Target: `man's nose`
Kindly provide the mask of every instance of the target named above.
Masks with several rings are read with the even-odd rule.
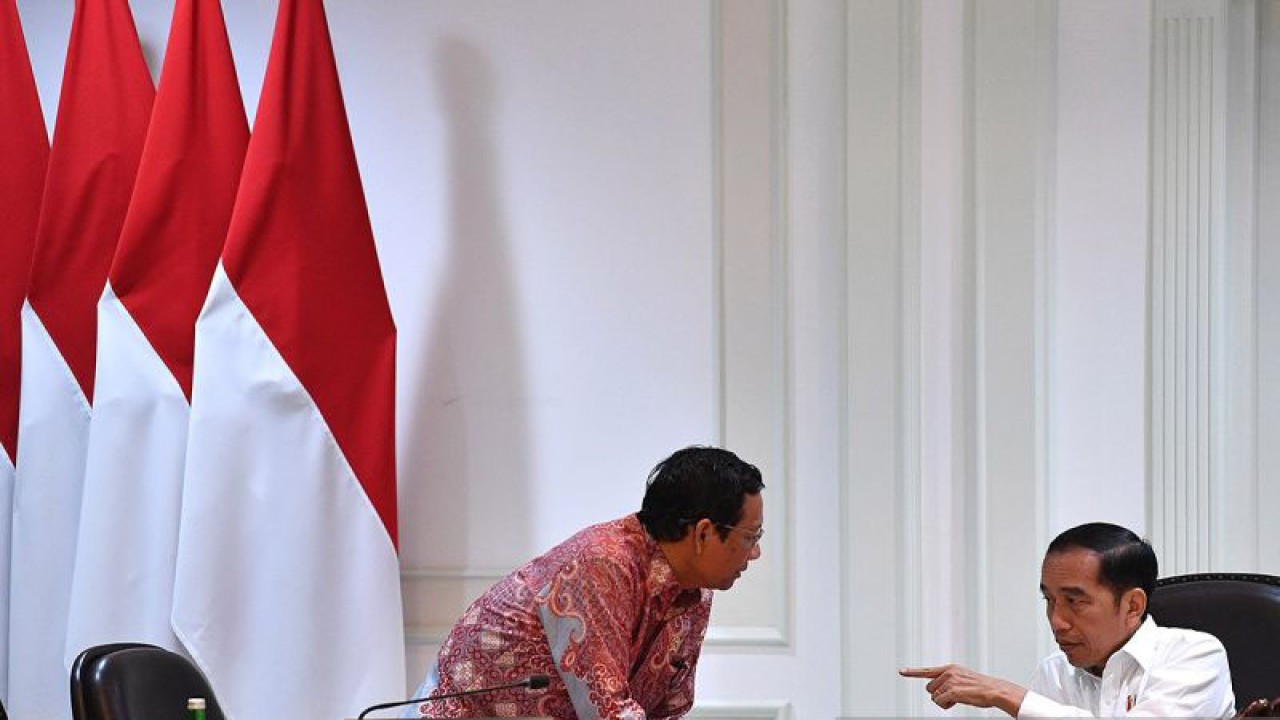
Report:
[[[1050,612],[1049,619],[1051,630],[1057,633],[1064,632],[1072,627],[1066,619],[1057,609]]]
[[[762,550],[760,545],[758,542],[754,544],[749,554],[749,560],[753,561],[757,559],[761,556]]]

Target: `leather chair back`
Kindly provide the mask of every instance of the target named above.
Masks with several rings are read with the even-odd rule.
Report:
[[[74,661],[70,673],[70,692],[73,716],[73,720],[90,720],[86,714],[83,690],[83,680],[91,672],[91,668],[104,656],[116,651],[130,648],[147,647],[155,647],[147,644],[129,642],[98,645],[88,648],[80,653]]]
[[[225,720],[222,711],[207,680],[195,665],[181,655],[155,646],[126,647],[99,654],[93,662],[82,663],[79,683],[82,705],[76,720],[188,720],[187,699],[194,697],[206,698],[206,720]]]
[[[1254,574],[1224,573],[1209,573],[1169,577],[1159,580],[1149,604],[1149,611],[1159,625],[1186,628],[1207,632],[1217,637],[1226,648],[1237,707],[1242,709],[1255,699],[1280,697],[1280,597],[1280,577]]]

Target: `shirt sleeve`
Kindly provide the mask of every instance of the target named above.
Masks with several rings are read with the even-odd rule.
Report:
[[[1017,715],[1018,719],[1038,719],[1080,717],[1086,718],[1095,716],[1086,710],[1069,705],[1058,703],[1032,690],[1027,690]]]
[[[582,563],[576,563],[557,575],[540,596],[538,612],[558,671],[564,682],[579,720],[647,720],[644,710],[630,695],[628,680],[630,636],[635,614],[644,608],[636,578],[629,577],[625,569],[604,559],[593,559]]]
[[[1017,717],[1021,719],[1036,719],[1078,717],[1095,717],[1086,710],[1051,699],[1063,697],[1060,679],[1055,674],[1049,659],[1038,665],[1031,683],[1018,710]]]

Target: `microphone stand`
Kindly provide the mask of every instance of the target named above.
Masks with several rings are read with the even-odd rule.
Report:
[[[357,716],[357,720],[363,720],[371,712],[402,706],[496,691],[522,687],[536,690],[546,688],[549,684],[549,676],[536,674],[518,682],[444,694],[437,696],[430,696],[400,701],[396,701],[377,704],[367,707]]]

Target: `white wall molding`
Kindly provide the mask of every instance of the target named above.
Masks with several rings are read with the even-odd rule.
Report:
[[[969,414],[971,379],[972,334],[967,289],[972,259],[966,249],[966,175],[968,106],[966,50],[969,46],[964,3],[925,3],[921,4],[920,75],[920,254],[919,303],[920,409],[921,541],[932,552],[922,553],[920,571],[920,655],[903,659],[911,663],[966,662],[969,645],[964,634],[968,609],[964,587],[972,580],[965,543],[955,540],[965,536],[970,517],[964,505],[966,479],[972,476]]]
[[[1186,0],[1155,4],[1153,22],[1150,299],[1150,523],[1152,538],[1166,575],[1212,570],[1215,538],[1222,536],[1221,488],[1225,467],[1226,378],[1229,355],[1226,340],[1227,309],[1225,211],[1227,2]]]
[[[742,703],[697,702],[694,707],[687,716],[691,720],[792,720],[791,704],[785,702],[775,701],[762,703]]]
[[[971,147],[973,307],[973,456],[971,554],[974,580],[969,590],[972,625],[970,633],[979,669],[1004,677],[1022,677],[1041,657],[1043,619],[1034,590],[1046,537],[1048,366],[1045,342],[1052,315],[1047,301],[1052,224],[1056,7],[1054,0],[971,3]]]
[[[784,648],[790,645],[789,637],[783,634],[782,627],[771,625],[757,626],[713,624],[708,629],[704,642],[704,648],[719,651],[746,651]]]
[[[1255,238],[1280,238],[1280,209],[1275,202],[1261,203],[1258,199],[1280,197],[1280,134],[1276,130],[1280,123],[1280,4],[1264,1],[1256,9],[1257,68],[1252,89],[1256,92],[1258,127],[1270,129],[1257,134],[1256,156],[1258,160],[1254,201]],[[1257,384],[1256,497],[1253,506],[1253,536],[1231,537],[1234,547],[1253,545],[1257,554],[1257,571],[1280,575],[1280,543],[1276,543],[1261,518],[1266,508],[1280,507],[1280,482],[1264,482],[1262,478],[1275,478],[1280,471],[1280,400],[1280,369],[1275,362],[1257,362],[1253,368]],[[1256,357],[1271,359],[1280,354],[1280,314],[1280,248],[1273,242],[1255,245]]]
[[[897,663],[919,656],[921,628],[921,539],[920,176],[920,3],[888,0],[845,5],[846,96],[845,319],[846,332],[841,500],[842,706],[845,713],[920,712],[920,693],[908,683],[885,684],[883,673],[886,657]]]
[[[404,601],[406,642],[412,652],[424,650],[420,646],[437,646],[442,643],[455,622],[463,613],[468,605],[486,589],[509,573],[511,568],[463,567],[454,568],[432,567],[406,567],[401,570],[401,590]]]
[[[1269,546],[1262,508],[1268,507],[1259,479],[1269,475],[1260,471],[1260,438],[1275,437],[1264,433],[1262,408],[1268,406],[1259,375],[1259,359],[1272,357],[1260,352],[1261,312],[1260,278],[1270,278],[1259,261],[1259,198],[1261,102],[1260,27],[1259,5],[1253,0],[1238,0],[1226,6],[1226,124],[1224,183],[1224,278],[1223,299],[1225,360],[1231,371],[1224,373],[1223,473],[1213,492],[1213,530],[1210,560],[1213,570],[1280,571],[1275,565],[1264,568],[1263,559]]]
[[[402,581],[415,582],[439,580],[480,580],[495,581],[504,577],[511,572],[512,568],[472,567],[406,567],[401,570]]]
[[[736,584],[735,591],[717,597],[706,645],[711,648],[777,647],[791,642],[794,586],[791,549],[791,443],[790,352],[786,170],[785,43],[786,4],[780,0],[760,2],[718,2],[713,5],[714,181],[717,210],[714,237],[718,382],[717,394],[720,442],[759,466],[766,480],[766,524],[769,529],[762,556]]]
[[[896,580],[902,602],[898,644],[900,658],[918,658],[922,656],[925,574],[922,411],[924,363],[922,352],[922,176],[922,89],[921,2],[915,1],[900,3],[898,96],[901,128],[899,139],[899,248],[900,356],[903,360],[899,382],[901,410],[899,433],[902,484],[898,500],[899,536],[902,560]],[[898,683],[898,707],[913,715],[922,714],[925,696],[911,683]]]

